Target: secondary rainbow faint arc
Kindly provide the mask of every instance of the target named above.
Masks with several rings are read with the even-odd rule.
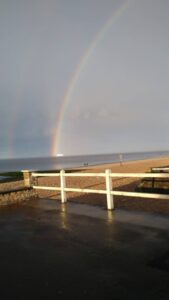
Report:
[[[56,131],[54,135],[54,140],[53,138],[52,143],[51,151],[52,156],[56,156],[59,146],[59,142],[61,137],[62,127],[64,116],[66,109],[71,99],[81,73],[86,65],[88,60],[92,54],[93,51],[96,47],[99,42],[103,37],[104,35],[112,26],[122,14],[126,11],[130,4],[133,0],[127,0],[117,9],[105,23],[101,29],[96,35],[94,39],[83,55],[81,60],[77,66],[70,81],[67,89],[64,96],[62,105],[61,105],[57,120]]]

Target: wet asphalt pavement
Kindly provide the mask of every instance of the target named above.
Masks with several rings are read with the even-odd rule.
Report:
[[[138,213],[120,210],[109,212],[102,208],[72,203],[62,205],[54,200],[39,199],[25,203],[21,205],[0,209],[0,299],[131,299],[154,299],[169,299],[169,216],[160,216],[156,214]]]

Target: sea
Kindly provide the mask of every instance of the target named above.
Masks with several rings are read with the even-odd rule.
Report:
[[[25,170],[41,171],[52,170],[58,170],[62,169],[66,170],[74,168],[78,168],[88,166],[100,165],[101,164],[117,163],[121,161],[125,162],[126,161],[131,161],[159,157],[165,156],[169,156],[169,151],[150,151],[148,152],[119,153],[105,154],[87,155],[69,156],[49,157],[27,158],[0,159],[0,173],[7,172],[11,172]]]

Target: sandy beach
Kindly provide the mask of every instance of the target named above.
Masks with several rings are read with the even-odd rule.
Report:
[[[111,169],[112,172],[129,173],[140,173],[149,171],[152,167],[169,166],[169,157],[160,157],[151,159],[137,161],[123,162],[122,166],[118,163],[114,164],[107,164],[96,166],[89,167],[84,169],[77,169],[74,171],[83,172],[103,172],[107,169]],[[164,200],[150,199],[119,196],[114,196],[115,209],[116,208],[131,210],[137,210],[144,211],[167,214],[169,213],[169,200]],[[104,178],[96,177],[80,177],[70,178],[66,177],[66,186],[69,187],[80,188],[105,189],[105,183]],[[106,208],[106,195],[92,194],[72,193],[72,192],[67,194],[68,200],[74,202],[83,203],[102,206]],[[138,178],[113,178],[113,190],[130,191],[134,191],[138,185],[140,181]],[[43,177],[38,179],[38,185],[55,186],[60,186],[59,178],[55,177],[47,178]],[[49,198],[60,201],[60,193],[53,191],[38,191],[40,197],[44,198]],[[23,181],[19,181],[15,182],[7,183],[0,184],[0,190],[4,190],[17,187],[23,186]]]

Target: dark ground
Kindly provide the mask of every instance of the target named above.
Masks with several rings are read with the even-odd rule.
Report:
[[[0,299],[102,299],[142,299],[146,300],[169,299],[169,218],[155,214],[129,212],[117,209],[113,212],[108,212],[102,208],[72,203],[61,205],[58,201],[41,199],[28,202],[24,204],[1,209],[0,216]]]

